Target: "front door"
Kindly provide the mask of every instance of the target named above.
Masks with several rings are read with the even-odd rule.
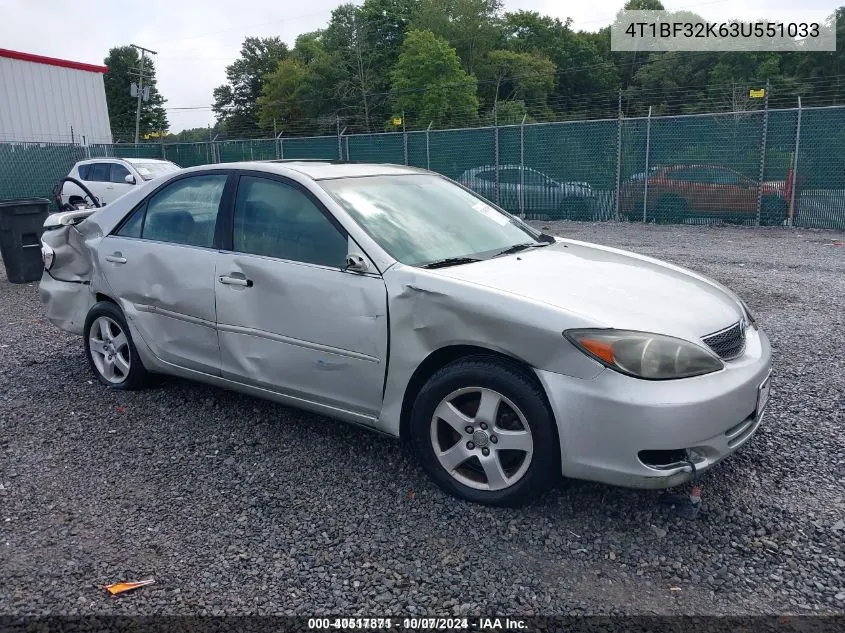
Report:
[[[114,298],[118,301],[130,322],[156,356],[169,363],[218,376],[220,359],[216,328],[215,285],[215,265],[217,252],[214,244],[217,216],[228,174],[220,172],[179,178],[170,182],[137,207],[114,233],[103,240],[98,250],[100,265]]]
[[[369,415],[377,415],[381,405],[385,372],[387,341],[386,290],[381,276],[342,271],[350,245],[348,236],[329,213],[304,187],[280,177],[241,175],[233,209],[231,249],[218,255],[216,282],[217,314],[223,376],[292,396]]]
[[[110,163],[109,182],[105,184],[106,202],[110,203],[130,191],[134,185],[126,182],[125,178],[131,174],[127,167],[119,163]]]

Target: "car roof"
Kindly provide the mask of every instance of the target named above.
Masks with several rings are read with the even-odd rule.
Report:
[[[171,161],[159,159],[149,158],[122,158],[120,159],[132,164],[139,163],[171,163]]]
[[[429,174],[426,170],[400,165],[372,163],[355,163],[339,161],[319,160],[278,160],[217,164],[203,166],[208,169],[220,168],[235,169],[247,169],[288,175],[292,170],[313,180],[317,180],[379,176],[410,175]]]
[[[143,164],[152,163],[170,164],[172,162],[165,160],[148,158],[131,158],[108,156],[104,156],[100,157],[95,157],[79,161],[75,164],[80,165],[106,161],[117,161],[126,162],[132,164],[145,163]]]

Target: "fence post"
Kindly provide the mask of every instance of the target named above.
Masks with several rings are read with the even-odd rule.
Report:
[[[497,112],[497,104],[494,104],[494,146],[495,168],[495,201],[498,206],[500,203],[500,164],[499,132]]]
[[[762,199],[762,184],[765,172],[766,149],[768,121],[768,108],[770,83],[767,79],[765,90],[762,135],[760,147],[760,163],[756,202],[756,209],[755,226],[760,226]]]
[[[622,90],[620,89],[618,93],[617,137],[616,158],[615,196],[614,194],[615,206],[614,217],[616,221],[619,221],[620,215],[620,206],[621,164],[622,130]]]
[[[527,114],[524,115],[520,125],[520,178],[519,201],[520,218],[525,219],[524,185],[524,127]]]
[[[283,146],[283,139],[281,138],[284,132],[284,130],[276,135],[276,155],[277,159],[284,159]]]
[[[216,142],[218,137],[219,137],[219,133],[214,136],[210,143],[212,158],[212,163],[214,164],[219,163],[219,149]]]
[[[338,160],[342,160],[343,158],[342,152],[341,137],[340,124],[339,119],[339,115],[336,114],[336,128],[337,138],[338,156]]]
[[[800,142],[800,138],[802,114],[802,107],[801,98],[799,95],[798,100],[797,125],[796,130],[796,138],[790,186],[791,186],[789,209],[787,221],[788,226],[792,227],[795,209],[795,203],[797,176]]]
[[[348,161],[350,161],[349,145],[349,141],[350,135],[345,135],[344,138],[345,149],[346,159]]]
[[[647,121],[647,130],[645,154],[644,186],[643,211],[643,222],[646,223],[647,219],[648,184],[649,176],[650,143],[651,122],[652,110],[652,106],[649,106]]]
[[[425,168],[431,170],[431,153],[429,147],[428,140],[428,136],[431,131],[431,126],[434,125],[434,121],[430,121],[427,128],[425,128]]]
[[[408,138],[406,129],[405,114],[404,109],[402,112],[403,145],[403,153],[404,163],[407,167],[408,163]]]

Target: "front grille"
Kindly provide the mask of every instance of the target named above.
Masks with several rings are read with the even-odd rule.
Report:
[[[746,344],[745,327],[744,321],[741,321],[725,329],[703,337],[702,339],[718,356],[724,360],[730,360],[739,356],[743,353]]]

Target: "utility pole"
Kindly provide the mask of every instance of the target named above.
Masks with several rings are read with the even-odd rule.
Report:
[[[137,45],[131,44],[132,47],[141,51],[141,54],[139,68],[139,80],[137,92],[136,120],[135,123],[135,144],[138,144],[139,140],[139,131],[140,119],[141,105],[143,93],[143,86],[145,53],[149,52],[154,55],[157,55],[157,52]]]

